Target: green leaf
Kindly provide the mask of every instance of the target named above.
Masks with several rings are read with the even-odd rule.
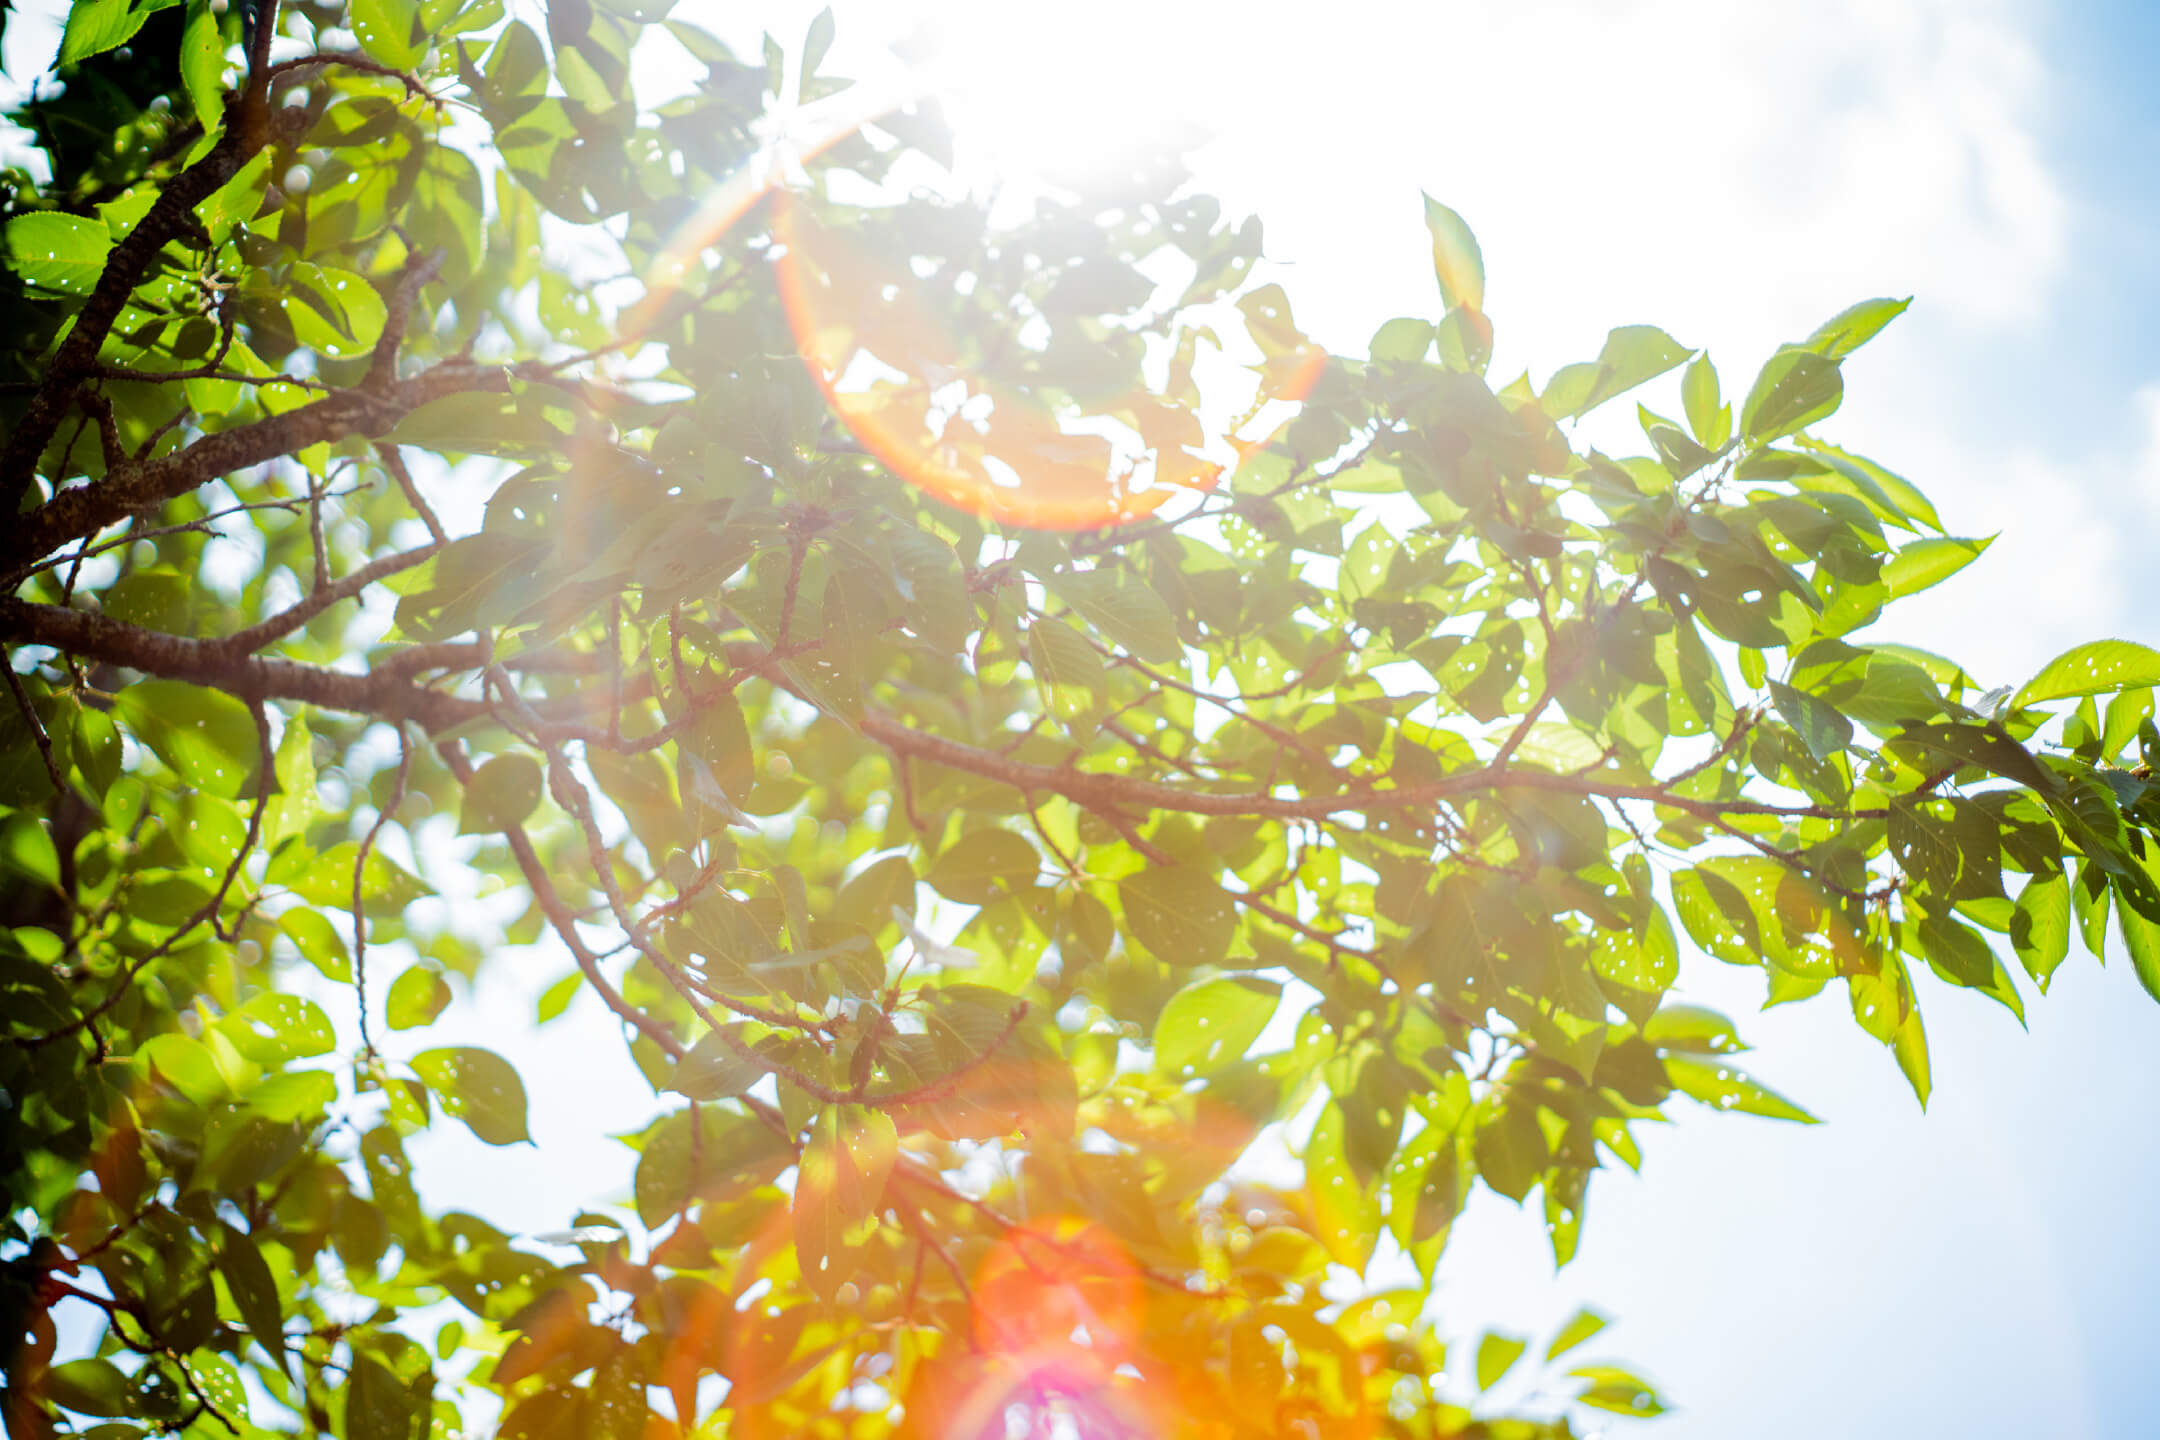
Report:
[[[313,738],[304,714],[289,713],[273,761],[277,792],[270,801],[265,814],[263,842],[274,851],[285,840],[304,838],[318,811],[317,774],[313,756]]]
[[[1718,376],[1705,352],[1697,356],[1688,366],[1682,379],[1682,401],[1690,428],[1697,440],[1708,449],[1716,451],[1730,439],[1731,414],[1723,405]]]
[[[1441,1236],[1457,1215],[1464,1191],[1455,1133],[1447,1127],[1430,1122],[1411,1140],[1402,1146],[1389,1169],[1386,1185],[1389,1202],[1389,1229],[1406,1251]]]
[[[283,1307],[276,1281],[253,1236],[241,1233],[228,1224],[220,1224],[217,1235],[219,1267],[251,1336],[269,1353],[281,1371],[286,1365],[283,1331]]]
[[[327,1073],[311,1070],[295,1070],[269,1076],[251,1087],[246,1098],[250,1112],[274,1123],[313,1122],[337,1099],[336,1082]]]
[[[1928,589],[1960,571],[1986,551],[1994,537],[1971,539],[1952,537],[1932,537],[1916,540],[1902,547],[1882,566],[1881,579],[1893,597],[1902,597]]]
[[[1181,1078],[1190,1073],[1204,1074],[1243,1057],[1273,1016],[1283,991],[1280,983],[1247,976],[1230,976],[1204,980],[1185,988],[1171,998],[1156,1021],[1153,1042],[1155,1066],[1163,1074]]]
[[[275,156],[274,150],[266,149],[259,152],[229,180],[196,207],[196,213],[214,244],[221,245],[230,239],[235,227],[255,217],[266,195],[270,166]]]
[[[1399,317],[1385,322],[1375,333],[1369,345],[1369,356],[1376,363],[1412,364],[1422,361],[1432,348],[1436,330],[1431,322],[1415,317]]]
[[[262,757],[254,719],[245,704],[225,692],[170,680],[147,679],[125,688],[115,702],[115,709],[138,738],[144,740],[184,783],[230,799],[248,794]]]
[[[1540,403],[1554,420],[1576,417],[1686,361],[1692,352],[1656,326],[1622,326],[1611,331],[1594,366],[1585,374],[1582,367],[1568,366],[1560,374],[1568,376],[1565,386],[1557,374]]]
[[[304,874],[290,884],[295,894],[318,906],[347,910],[353,901],[355,869],[358,863],[358,841],[344,841],[314,859]],[[434,893],[429,887],[387,857],[379,845],[368,852],[360,889],[363,901],[372,911],[397,912],[412,901]]]
[[[584,979],[581,972],[574,970],[549,986],[542,994],[536,1005],[535,1020],[537,1024],[545,1024],[559,1017],[568,1007]]]
[[[502,1146],[528,1140],[526,1091],[514,1067],[491,1051],[475,1047],[446,1047],[425,1051],[411,1059],[413,1071],[441,1098],[445,1113],[464,1122],[480,1140],[491,1145]]]
[[[4,232],[5,255],[9,266],[31,288],[62,295],[87,297],[95,288],[113,244],[108,229],[101,221],[52,211],[39,211],[15,216],[7,222]]]
[[[1536,1109],[1533,1104],[1517,1103],[1486,1112],[1477,1129],[1473,1146],[1478,1172],[1492,1191],[1520,1203],[1550,1161],[1550,1147],[1538,1123]]]
[[[667,1088],[697,1101],[710,1101],[732,1098],[743,1093],[770,1069],[738,1053],[738,1047],[747,1048],[740,1026],[730,1025],[727,1030],[733,1045],[717,1031],[704,1034],[674,1068]]]
[[[386,1022],[392,1030],[415,1029],[432,1023],[453,999],[451,989],[440,972],[426,965],[413,965],[404,971],[390,987],[386,999]]]
[[[798,1258],[806,1284],[828,1298],[849,1279],[855,1267],[851,1254],[862,1233],[878,1225],[886,1181],[898,1157],[897,1133],[892,1119],[881,1110],[855,1105],[828,1105],[821,1111],[801,1156],[792,1210]]]
[[[800,73],[798,82],[799,100],[806,104],[814,98],[813,83],[820,67],[834,40],[836,27],[832,11],[828,6],[813,19],[806,35],[800,62]]]
[[[1816,1124],[1813,1116],[1729,1066],[1710,1060],[1701,1060],[1669,1053],[1663,1061],[1668,1077],[1675,1088],[1701,1102],[1721,1110],[1735,1110],[1767,1117]]]
[[[1377,1246],[1380,1224],[1378,1197],[1360,1181],[1349,1163],[1345,1146],[1346,1121],[1340,1103],[1326,1104],[1306,1144],[1304,1155],[1306,1193],[1312,1205],[1314,1234],[1333,1261],[1361,1272]]]
[[[2071,914],[2070,885],[2067,875],[2060,872],[2050,875],[2036,875],[2028,881],[2018,897],[2010,925],[2010,938],[2024,968],[2045,995],[2052,973],[2068,955]]]
[[[1502,1379],[1526,1349],[1527,1341],[1494,1333],[1489,1333],[1481,1338],[1476,1355],[1475,1372],[1479,1390],[1489,1389]]]
[[[1158,866],[1144,869],[1119,881],[1119,895],[1128,932],[1160,960],[1176,968],[1223,962],[1239,924],[1233,902],[1211,876],[1192,865]]]
[[[10,696],[0,696],[0,805],[19,806],[41,804],[55,794],[54,785],[29,718]],[[58,698],[41,693],[42,688],[34,678],[24,681],[26,691],[33,697],[32,710],[46,727],[47,740],[52,740],[51,727]],[[66,764],[63,752],[55,745],[55,763]]]
[[[1833,706],[1813,695],[1797,690],[1777,680],[1769,680],[1768,685],[1775,707],[1818,761],[1844,750],[1852,741],[1855,732],[1851,721]]]
[[[1130,652],[1134,657],[1150,664],[1176,664],[1184,654],[1173,616],[1154,588],[1115,571],[1097,571],[1055,573],[1043,579],[1047,590],[1085,618],[1102,636]]]
[[[133,1413],[131,1384],[128,1376],[110,1361],[99,1357],[87,1357],[55,1366],[40,1377],[39,1384],[45,1398],[55,1405],[77,1414],[98,1417],[118,1417]]]
[[[1660,1048],[1689,1053],[1712,1054],[1731,1054],[1746,1050],[1730,1020],[1723,1015],[1705,1008],[1686,1004],[1669,1004],[1661,1008],[1645,1022],[1642,1028],[1645,1040]]]
[[[1609,1324],[1608,1316],[1586,1307],[1577,1311],[1558,1331],[1545,1351],[1545,1359],[1549,1362],[1593,1337]]]
[[[1931,1090],[1930,1063],[1924,1029],[1919,1011],[1916,1007],[1908,1013],[1901,1022],[1894,1041],[1895,1054],[1900,1067],[1924,1110]]]
[[[433,450],[523,458],[537,458],[549,455],[565,437],[543,420],[521,413],[513,397],[484,393],[458,393],[433,400],[406,414],[394,427],[389,437],[390,442]],[[480,540],[501,541],[509,537],[481,535],[454,542],[454,546]]]
[[[327,918],[316,910],[296,907],[278,916],[278,926],[294,943],[302,956],[328,979],[340,983],[349,983],[352,977],[348,949],[344,940]]]
[[[1772,358],[1759,373],[1742,408],[1740,424],[1744,437],[1759,446],[1802,429],[1834,412],[1842,399],[1843,384],[1838,362],[1808,350],[1788,347]]]
[[[539,805],[544,785],[543,769],[533,757],[516,751],[492,756],[474,774],[464,791],[459,834],[471,834],[504,831],[526,820]]]
[[[971,831],[935,859],[925,879],[938,893],[967,904],[984,904],[1005,894],[1033,887],[1040,868],[1040,857],[1032,844],[1015,832],[992,826]]]
[[[2135,972],[2142,986],[2156,1000],[2160,1000],[2160,923],[2142,913],[2139,908],[2125,901],[2121,877],[2116,877],[2117,899],[2114,912]],[[2146,858],[2131,861],[2149,873],[2160,868],[2160,848],[2148,842]]]
[[[189,635],[195,587],[189,578],[172,569],[160,567],[129,573],[104,592],[102,609],[107,616],[121,622],[176,635]]]
[[[348,12],[353,33],[368,54],[385,64],[401,70],[412,69],[426,45],[426,38],[417,35],[418,7],[414,0],[352,0]]]
[[[1834,360],[1839,359],[1859,348],[1911,305],[1911,296],[1903,300],[1875,299],[1860,302],[1844,310],[1814,331],[1806,343],[1807,348]]]
[[[2051,660],[2012,697],[2011,706],[2018,707],[2047,701],[2160,683],[2160,653],[2140,643],[2122,640],[2100,640],[2079,645]]]
[[[271,992],[256,996],[219,1023],[218,1030],[243,1056],[267,1067],[281,1065],[290,1059],[328,1053],[335,1046],[335,1032],[325,1012],[312,1001],[297,995]]]
[[[755,755],[742,705],[730,690],[699,701],[699,713],[684,738],[684,744],[711,767],[713,778],[730,802],[739,803],[755,785]]]
[[[411,1440],[416,1416],[412,1394],[390,1369],[369,1355],[359,1353],[352,1361],[345,1386],[346,1414],[345,1434],[348,1440]]]
[[[136,7],[127,0],[75,0],[68,13],[55,65],[67,66],[117,47],[133,36],[157,6],[146,4]]]
[[[1431,236],[1434,268],[1445,308],[1451,311],[1459,306],[1478,311],[1484,308],[1485,274],[1480,247],[1466,223],[1457,212],[1426,195],[1424,199],[1425,221]]]
[[[1107,700],[1107,678],[1102,660],[1087,640],[1071,627],[1054,620],[1040,620],[1028,627],[1028,660],[1041,691],[1044,707],[1054,718],[1069,723],[1083,720],[1101,709]]]
[[[380,293],[364,277],[351,271],[304,262],[290,265],[273,301],[280,307],[299,342],[331,358],[351,358],[369,355],[386,321],[386,305]]]
[[[224,66],[223,43],[218,21],[207,0],[189,0],[187,18],[181,42],[180,68],[183,84],[197,119],[205,133],[214,132],[223,121]]]
[[[1591,1381],[1589,1388],[1577,1397],[1577,1403],[1614,1413],[1641,1418],[1652,1418],[1663,1413],[1666,1407],[1653,1388],[1626,1370],[1608,1366],[1591,1366],[1570,1370],[1570,1376]]]

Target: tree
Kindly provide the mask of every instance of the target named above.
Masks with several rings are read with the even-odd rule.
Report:
[[[1681,1100],[1797,1121],[1808,1115],[1737,1069],[1730,1021],[1669,1000],[1683,945],[1763,972],[1772,1002],[1840,992],[1925,1103],[1930,1081],[1914,966],[2018,1009],[2081,940],[2098,955],[2112,914],[2145,987],[2160,995],[2152,649],[2103,640],[1986,695],[1955,662],[1858,633],[1978,556],[1899,475],[1814,435],[1842,397],[1841,362],[1904,307],[1865,301],[1778,353],[1729,401],[1709,360],[1647,325],[1615,329],[1597,359],[1495,388],[1479,251],[1459,216],[1427,201],[1442,305],[1382,327],[1364,358],[1325,355],[1251,272],[1260,245],[1167,160],[1012,201],[952,183],[936,106],[823,75],[831,23],[749,62],[651,0],[558,0],[541,37],[491,0],[235,7],[77,0],[53,78],[22,108],[51,178],[8,177],[4,569],[0,997],[0,1303],[10,1435],[316,1431],[406,1440],[492,1423],[505,1435],[1004,1434],[1010,1408],[1087,1433],[1570,1435],[1583,1407],[1656,1414],[1648,1384],[1570,1353],[1603,1323],[1587,1311],[1545,1346],[1550,1398],[1508,1418],[1476,1402],[1526,1345],[1489,1335],[1451,1383],[1422,1287],[1473,1184],[1546,1211],[1557,1261],[1575,1252],[1593,1174]],[[404,1142],[451,1123],[496,1146],[529,1138],[521,1077],[489,1050],[431,1043],[430,1027],[484,969],[550,963],[572,966],[539,1002],[544,1025],[588,991],[655,1093],[630,1196],[596,1194],[555,1249],[430,1206]],[[1562,425],[1681,366],[1682,422],[1640,409],[1647,455],[1577,453]],[[506,935],[433,906],[442,852],[521,899]],[[626,62],[641,36],[695,58],[686,93],[641,107]],[[1259,1134],[1296,1121],[1303,1166],[1288,1180],[1237,1164]],[[359,1025],[342,1034],[318,998],[350,985]]]

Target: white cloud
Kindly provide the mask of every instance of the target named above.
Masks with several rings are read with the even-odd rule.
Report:
[[[1491,305],[1504,339],[1540,373],[1591,349],[1609,324],[1652,318],[1691,342],[1750,357],[1864,295],[1921,292],[1930,307],[1974,327],[2009,325],[2035,316],[2065,252],[2064,204],[2042,160],[2036,127],[2047,93],[2035,52],[2003,9],[1930,0],[1854,0],[1808,7],[1666,0],[1617,5],[1574,0],[1496,7],[1339,2],[1290,41],[1263,17],[1222,37],[1197,100],[1222,133],[1205,177],[1267,217],[1273,249],[1301,265],[1296,289],[1336,343],[1357,343],[1380,320],[1431,295],[1414,190],[1421,185],[1463,212],[1482,239],[1492,274]]]

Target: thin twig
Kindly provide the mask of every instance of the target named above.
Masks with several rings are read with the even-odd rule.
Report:
[[[0,669],[5,671],[7,684],[20,714],[31,733],[57,797],[66,795],[69,788],[61,768],[57,762],[50,737],[29,698],[7,652],[0,648]]]
[[[371,1034],[366,987],[366,955],[368,927],[364,909],[366,865],[378,836],[400,806],[405,796],[412,760],[412,747],[401,723],[396,727],[399,741],[399,761],[391,795],[358,846],[354,867],[351,910],[355,932],[353,971],[364,1059],[372,1064],[378,1053]]]

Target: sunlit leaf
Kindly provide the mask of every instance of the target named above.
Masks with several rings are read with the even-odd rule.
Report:
[[[475,1047],[444,1047],[421,1052],[410,1061],[415,1072],[441,1100],[446,1113],[464,1122],[478,1138],[491,1145],[507,1145],[529,1140],[526,1093],[522,1081],[510,1064],[491,1051]]]

